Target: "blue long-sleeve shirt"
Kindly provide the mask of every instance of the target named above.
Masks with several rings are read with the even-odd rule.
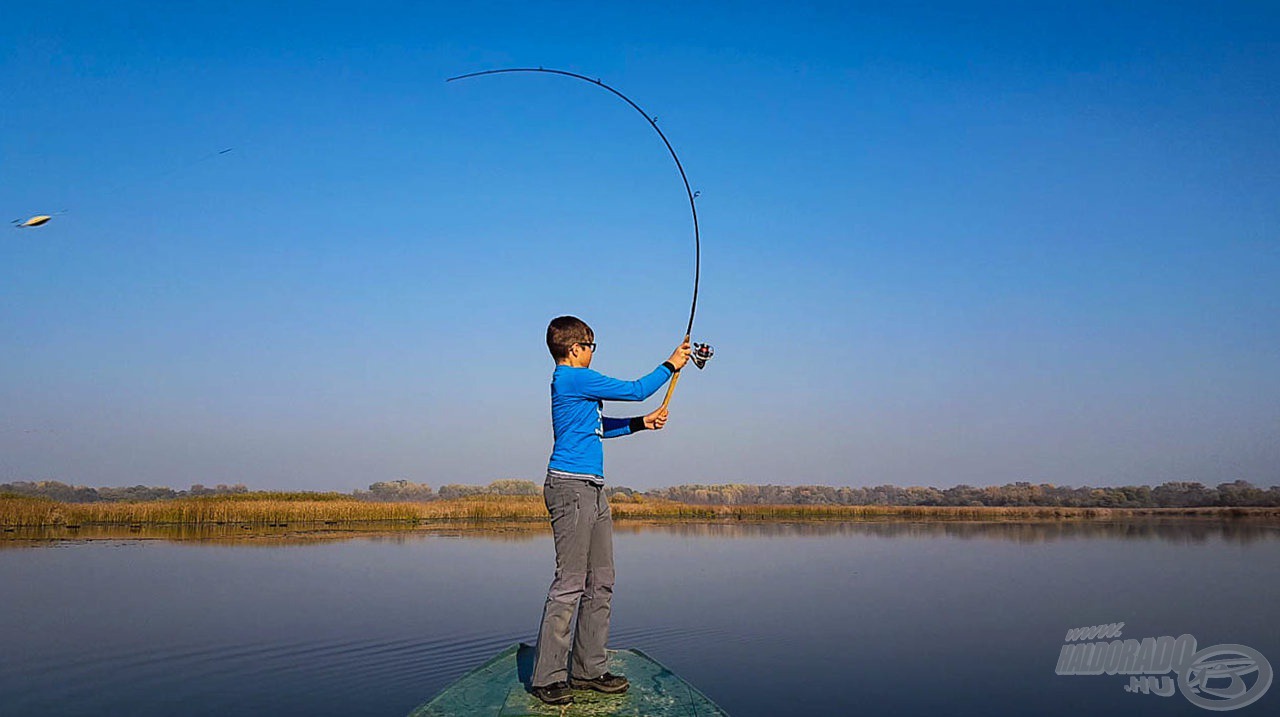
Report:
[[[632,381],[615,379],[588,368],[557,365],[551,381],[551,410],[555,442],[549,464],[551,470],[593,477],[603,483],[603,453],[601,439],[627,435],[643,428],[643,418],[604,418],[602,401],[642,401],[651,396],[675,373],[670,363],[664,363],[642,378]]]

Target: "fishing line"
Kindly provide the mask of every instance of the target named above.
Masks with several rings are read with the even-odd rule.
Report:
[[[622,92],[596,78],[562,70],[538,67],[534,68],[503,68],[469,73],[448,78],[446,82],[493,75],[517,73],[537,73],[563,76],[583,81],[608,91],[625,102],[645,119],[661,139],[675,163],[686,191],[692,218],[695,247],[695,273],[691,305],[684,340],[690,341],[696,313],[700,280],[700,233],[695,201],[700,193],[692,190],[684,168],[674,148],[653,117]],[[715,353],[709,344],[694,344],[691,359],[697,368],[702,369]],[[680,375],[677,371],[669,386],[662,407],[667,408]]]
[[[194,166],[232,152],[234,148],[231,147],[208,153],[198,158],[180,163],[172,167],[146,176],[141,179],[128,182],[129,185],[147,184],[170,178]],[[11,222],[16,229],[33,229],[48,224],[53,218],[69,213],[68,208],[59,211],[46,214],[32,214],[24,218],[16,219]],[[105,196],[109,200],[111,195],[122,192],[125,188],[126,182],[121,181],[95,193],[99,197]]]

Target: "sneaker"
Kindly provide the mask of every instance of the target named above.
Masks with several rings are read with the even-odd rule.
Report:
[[[552,705],[559,705],[573,703],[573,695],[568,682],[561,681],[544,686],[535,686],[531,688],[532,694],[544,703]]]
[[[607,672],[595,679],[585,679],[570,677],[570,685],[575,689],[590,689],[605,693],[618,693],[625,692],[629,686],[629,682],[624,676],[616,675]]]

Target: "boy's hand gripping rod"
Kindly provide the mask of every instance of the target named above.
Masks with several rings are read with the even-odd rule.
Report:
[[[512,73],[540,73],[564,76],[588,82],[608,91],[624,101],[644,117],[662,140],[676,164],[685,188],[692,216],[695,244],[695,277],[690,314],[684,341],[690,340],[696,310],[700,272],[700,239],[695,200],[699,193],[692,190],[682,165],[673,147],[657,124],[655,119],[647,113],[633,101],[614,88],[605,84],[600,79],[562,70],[539,68],[509,68],[489,70],[465,74],[450,78],[448,82],[481,76]],[[712,357],[714,352],[709,344],[693,344],[690,360],[701,370]],[[670,382],[662,407],[667,409],[681,372],[677,371]]]

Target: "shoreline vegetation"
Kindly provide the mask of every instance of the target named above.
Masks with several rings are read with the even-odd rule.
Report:
[[[792,486],[731,484],[674,486],[641,492],[624,486],[606,487],[615,520],[673,523],[691,521],[1026,521],[1191,518],[1280,523],[1280,485],[1262,489],[1240,480],[1209,488],[1199,483],[1171,482],[1156,486],[1076,487],[1021,483],[984,487],[961,485],[950,488],[879,486],[870,487]],[[324,526],[383,524],[394,527],[458,524],[541,522],[548,519],[539,484],[525,480],[497,480],[485,486],[443,485],[437,491],[424,484],[401,480],[377,483],[351,493],[250,491],[243,485],[207,487],[197,484],[182,492],[165,487],[90,488],[53,481],[0,483],[0,526],[6,534],[29,528],[78,528],[82,526],[235,526],[273,528],[297,524]]]
[[[1280,484],[1263,490],[1242,479],[1209,487],[1197,482],[1167,482],[1157,486],[1076,487],[1019,482],[997,486],[977,487],[963,484],[947,488],[884,485],[860,487],[840,487],[821,485],[730,484],[690,484],[640,491],[621,485],[609,485],[604,489],[611,503],[673,502],[694,505],[776,505],[1011,507],[1134,508],[1280,507]],[[334,500],[349,499],[366,502],[421,503],[490,496],[541,496],[541,486],[529,480],[503,479],[484,485],[445,484],[435,491],[429,485],[403,480],[376,482],[367,491],[356,490],[351,493],[250,491],[244,484],[208,486],[196,484],[187,490],[144,486],[90,488],[51,481],[0,483],[0,497],[8,494],[49,499],[65,503],[142,502],[190,498],[232,497],[238,499]]]
[[[202,525],[228,525],[284,527],[290,524],[342,525],[375,523],[419,525],[432,523],[482,526],[487,523],[546,521],[547,513],[540,495],[478,495],[418,502],[372,502],[337,493],[247,493],[141,501],[72,503],[10,493],[0,495],[0,526],[8,533],[18,528],[39,527]],[[757,504],[747,505],[695,504],[659,499],[638,499],[618,496],[611,499],[613,515],[617,521],[829,521],[833,520],[988,521],[1102,520],[1165,518],[1198,518],[1280,522],[1280,507],[1196,506],[1170,508],[1120,508],[1045,506],[936,506]]]

